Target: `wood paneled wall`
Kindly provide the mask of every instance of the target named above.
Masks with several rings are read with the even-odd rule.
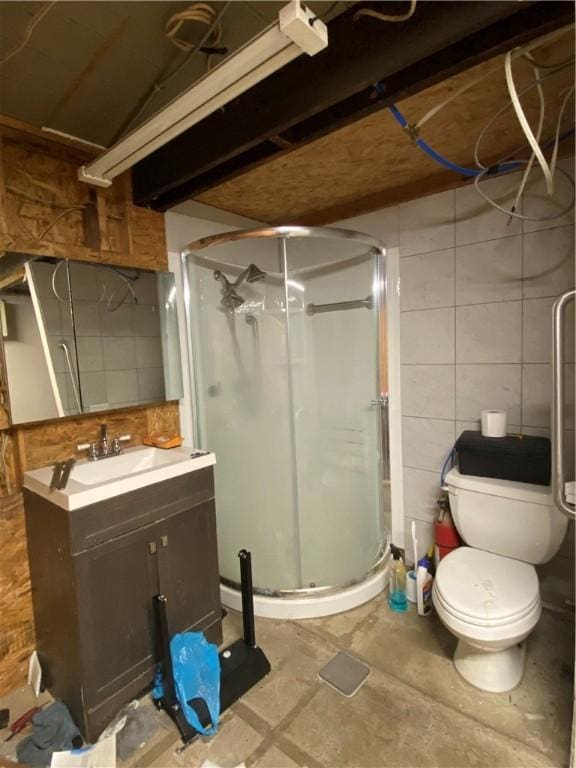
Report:
[[[44,136],[36,129],[28,128],[9,119],[0,117],[0,258],[7,251],[94,261],[159,270],[167,269],[164,218],[161,214],[132,206],[129,177],[121,177],[108,190],[96,190],[76,180],[78,166],[93,156],[70,142],[62,143]],[[23,472],[72,456],[78,443],[97,438],[100,424],[106,420],[112,435],[131,434],[133,445],[140,444],[144,435],[156,431],[179,432],[179,415],[177,402],[69,418],[10,428],[5,416],[0,418],[0,432],[7,437],[6,459],[9,469],[11,496],[5,487],[0,490],[0,695],[25,683],[28,658],[34,647],[34,631],[22,497],[20,492]]]
[[[109,189],[97,189],[79,181],[77,175],[79,167],[89,161],[94,155],[69,143],[63,144],[36,130],[30,131],[16,121],[0,116],[0,252],[12,251],[162,270],[168,268],[163,215],[147,209],[138,208],[132,204],[130,176],[125,174],[117,178]]]

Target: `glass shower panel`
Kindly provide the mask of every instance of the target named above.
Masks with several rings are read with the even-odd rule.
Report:
[[[364,247],[348,241],[287,239],[289,313],[298,498],[298,519],[303,587],[342,585],[359,580],[375,565],[382,553],[385,541],[382,513],[381,431],[379,364],[378,292],[381,287],[377,270],[377,258]]]
[[[239,582],[237,552],[244,546],[252,551],[255,587],[269,592],[300,587],[300,568],[296,522],[290,430],[290,404],[288,395],[285,305],[283,275],[279,269],[277,244],[274,240],[263,242],[238,242],[210,248],[206,255],[190,257],[188,264],[191,290],[191,314],[195,366],[198,436],[199,446],[215,451],[217,462],[215,469],[220,572],[225,582]],[[242,302],[231,311],[222,304],[233,297],[232,289]],[[249,277],[237,283],[242,273],[251,264],[257,265]]]

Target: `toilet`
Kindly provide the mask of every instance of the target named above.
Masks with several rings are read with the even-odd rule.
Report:
[[[453,520],[466,546],[454,550],[439,563],[433,589],[433,602],[441,622],[459,639],[453,662],[461,676],[475,687],[485,691],[499,693],[511,690],[519,684],[523,675],[525,659],[525,640],[536,625],[541,615],[539,585],[535,565],[546,563],[558,552],[566,533],[568,520],[553,504],[550,487],[460,474],[457,469],[452,469],[446,477]]]

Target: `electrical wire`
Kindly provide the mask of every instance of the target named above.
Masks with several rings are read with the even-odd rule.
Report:
[[[42,240],[55,225],[59,221],[65,216],[70,213],[75,211],[82,210],[87,206],[84,205],[76,205],[70,207],[59,213],[41,233],[34,238],[37,240]]]
[[[493,74],[500,68],[500,60],[492,67],[490,67],[479,76],[468,82],[452,93],[444,100],[439,104],[434,106],[421,118],[414,124],[413,128],[417,131],[429,120],[449,104],[472,87]],[[520,48],[512,50],[512,58],[523,57],[535,49],[555,40],[574,29],[574,24],[572,24],[548,34]],[[543,66],[539,65],[540,69],[563,67],[573,62],[574,57],[571,57],[561,62],[555,64]]]
[[[570,174],[558,165],[557,169],[568,181],[571,187],[572,191],[570,202],[563,208],[559,212],[552,215],[538,217],[532,216],[526,216],[501,206],[492,199],[481,189],[480,184],[487,176],[490,170],[489,168],[482,170],[479,175],[474,178],[474,185],[477,191],[485,201],[508,216],[522,220],[533,221],[549,221],[560,217],[572,210],[576,197],[576,188],[574,180]],[[517,160],[516,163],[523,164],[530,162],[527,160]]]
[[[539,100],[539,113],[538,124],[536,134],[536,140],[539,147],[543,128],[546,108],[545,97],[540,77],[540,71],[535,65],[533,68],[537,93]],[[522,177],[513,203],[510,210],[511,213],[515,212],[518,207],[524,191],[528,178],[533,166],[535,157],[533,152],[529,159]],[[509,222],[512,220],[510,216]]]
[[[410,0],[410,7],[407,12],[401,15],[394,15],[384,14],[369,8],[363,8],[356,12],[353,18],[354,22],[363,16],[375,18],[382,21],[393,22],[404,22],[411,18],[415,12],[417,4],[417,0]]]
[[[42,6],[31,19],[25,29],[22,41],[11,51],[0,60],[0,67],[6,63],[25,48],[29,41],[35,28],[56,3],[56,0],[52,0]]]
[[[561,138],[560,128],[565,109],[570,100],[574,95],[576,87],[572,86],[567,89],[566,95],[561,105],[557,122],[553,153],[550,163],[552,173],[554,173],[556,169],[558,156],[558,149]]]
[[[85,266],[101,269],[107,269],[120,278],[124,285],[120,285],[113,290],[106,303],[106,307],[109,312],[115,312],[124,302],[130,294],[135,305],[139,302],[135,292],[134,285],[141,276],[141,270],[137,269],[132,270],[132,274],[128,274],[120,268],[112,265],[96,264],[87,263]],[[59,293],[56,287],[56,281],[59,271],[66,262],[63,260],[57,263],[52,272],[51,285],[52,291],[57,300],[61,303],[68,303],[68,300],[62,297]],[[100,296],[95,303],[99,304],[103,303],[106,298],[106,285],[101,286]],[[114,304],[114,300],[118,293],[122,288],[124,291],[119,301]]]
[[[66,262],[65,260],[60,260],[57,264],[53,270],[52,275],[51,281],[51,285],[52,291],[57,300],[61,303],[68,303],[67,300],[61,297],[56,287],[56,279],[59,271]]]
[[[193,49],[189,51],[182,61],[173,69],[161,77],[153,83],[135,109],[128,117],[117,133],[113,141],[115,142],[128,131],[141,115],[155,95],[164,89],[167,85],[190,61],[196,54],[200,52],[213,33],[215,28],[219,25],[231,4],[231,0],[225,2],[200,41]]]
[[[550,167],[542,151],[527,119],[519,97],[513,77],[511,52],[509,51],[505,57],[505,72],[506,80],[510,96],[516,115],[529,144],[540,166],[546,182],[546,188],[549,195],[553,195],[553,176],[551,172]]]
[[[488,167],[480,160],[480,146],[486,134],[490,129],[496,120],[508,109],[512,106],[512,102],[510,98],[490,119],[485,125],[477,138],[474,149],[474,160],[477,166],[481,169],[485,169]],[[538,86],[536,82],[532,82],[518,92],[519,96],[523,95]],[[540,82],[542,82],[553,76],[557,72],[555,71],[547,74],[540,78]],[[569,65],[564,65],[561,69],[563,70]]]
[[[207,52],[206,71],[210,70],[212,66],[212,55],[217,52],[221,54],[228,52],[225,48],[219,49],[218,46],[222,38],[223,30],[216,11],[211,6],[204,3],[194,3],[186,9],[173,14],[166,24],[166,35],[171,42],[181,50],[191,54],[197,48],[203,53],[207,47],[212,51]],[[177,36],[181,28],[187,22],[192,22],[205,24],[211,29],[210,34],[202,45],[193,44]]]

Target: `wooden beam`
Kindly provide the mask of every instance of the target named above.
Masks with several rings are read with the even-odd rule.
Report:
[[[60,134],[55,134],[32,125],[26,122],[6,115],[0,114],[0,127],[40,139],[45,143],[55,144],[79,150],[86,156],[82,160],[90,159],[100,154],[101,150],[82,140]]]
[[[354,8],[342,14],[329,24],[330,46],[314,58],[301,57],[226,107],[195,126],[133,168],[134,201],[163,211],[283,152],[269,140],[274,136],[282,136],[295,148],[385,106],[393,100],[403,98],[514,46],[568,23],[573,17],[573,4],[555,1],[530,3],[504,2],[438,2],[431,0],[419,5],[419,10],[406,25],[385,24],[365,18],[353,22]],[[373,99],[375,82],[385,83],[384,97]]]
[[[402,186],[384,190],[369,194],[350,202],[340,204],[296,218],[293,223],[297,225],[308,226],[326,226],[365,214],[441,192],[459,188],[474,183],[471,179],[462,177],[449,170],[440,170],[436,173],[417,181],[412,181]],[[568,145],[561,148],[559,154],[559,158],[574,157],[574,143],[569,141]],[[488,157],[488,164],[498,162],[502,156]],[[269,222],[274,225],[282,222]]]

